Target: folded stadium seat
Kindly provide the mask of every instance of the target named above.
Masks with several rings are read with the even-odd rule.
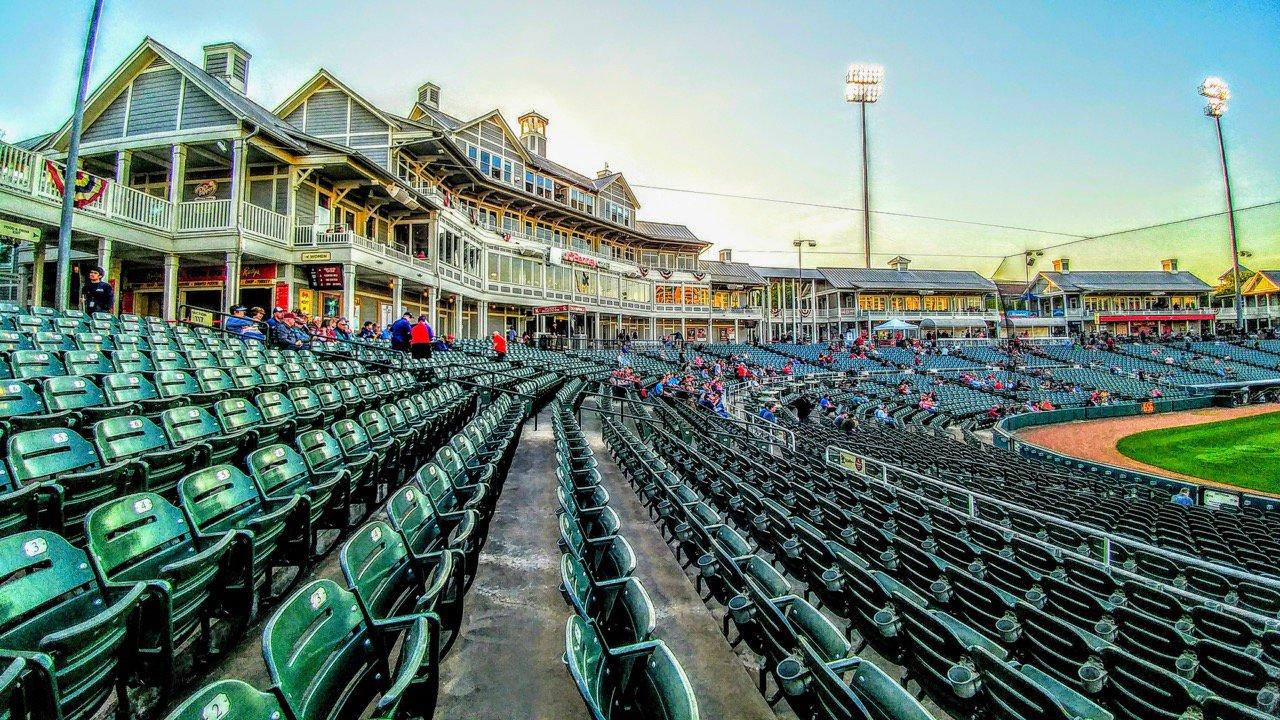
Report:
[[[693,689],[678,662],[664,643],[658,640],[605,650],[595,629],[579,616],[573,615],[567,623],[565,661],[593,720],[629,720],[643,718],[655,720],[696,720],[700,717]]]
[[[556,489],[557,497],[563,512],[567,514],[577,523],[579,531],[586,540],[598,539],[618,534],[620,530],[620,521],[614,511],[608,507],[608,493],[601,487],[597,488],[594,494],[579,501],[572,492],[561,486]]]
[[[948,614],[919,606],[902,596],[896,596],[906,638],[904,683],[912,680],[946,713],[957,718],[975,718],[989,700],[971,655],[978,648],[986,649],[999,660],[1008,659],[1008,653],[994,642]]]
[[[275,444],[259,448],[250,454],[245,462],[261,493],[269,499],[287,499],[295,495],[303,496],[308,509],[311,531],[310,546],[313,557],[318,555],[318,530],[326,528],[346,530],[348,518],[341,515],[344,505],[340,493],[344,492],[347,476],[345,468],[337,471],[318,476],[312,474],[301,455],[291,447],[283,444]]]
[[[370,497],[376,479],[371,474],[376,470],[372,453],[367,452],[348,459],[341,445],[331,433],[325,430],[311,430],[299,433],[295,440],[295,445],[313,476],[323,479],[334,475],[343,474],[345,481],[335,490],[333,504],[337,517],[342,519],[344,528],[350,524],[349,516],[352,505],[361,499]],[[360,517],[361,520],[374,509],[372,504],[364,504]]]
[[[138,632],[146,647],[157,647],[156,660],[165,672],[163,698],[173,688],[177,675],[177,659],[193,642],[198,658],[213,652],[211,624],[215,617],[228,618],[234,639],[248,625],[253,604],[252,554],[248,535],[239,531],[201,535],[177,507],[155,493],[144,492],[118,497],[93,509],[84,520],[88,551],[94,569],[108,588],[146,582],[148,595],[155,603],[144,606]]]
[[[28,336],[12,330],[4,330],[0,332],[0,352],[8,353],[17,350],[25,350],[35,349]],[[5,362],[6,367],[9,364]]]
[[[14,325],[13,329],[32,338],[34,345],[34,335],[38,332],[45,332],[49,331],[53,328],[52,321],[49,317],[36,314],[17,315],[13,321]]]
[[[596,580],[590,579],[578,559],[568,553],[561,557],[561,592],[580,617],[595,627],[605,648],[615,648],[651,640],[655,625],[655,609],[642,584],[635,577],[624,577]]]
[[[354,409],[348,407],[335,385],[330,382],[322,382],[312,385],[310,389],[314,394],[319,404],[319,410],[325,416],[326,420],[340,419],[347,416],[348,412]]]
[[[245,365],[246,361],[242,352],[237,348],[225,348],[217,350],[214,354],[214,358],[218,367],[230,369],[240,366]]]
[[[589,540],[583,536],[576,522],[562,513],[559,519],[562,552],[573,554],[581,563],[590,578],[595,580],[630,576],[634,571],[637,562],[634,553],[624,537],[620,535],[613,535]]]
[[[9,362],[13,376],[18,379],[40,379],[48,377],[67,374],[66,370],[59,353],[42,350],[17,350],[10,353]]]
[[[321,427],[325,416],[319,397],[310,386],[296,386],[290,388],[287,394],[292,406],[293,414],[299,433]]]
[[[171,711],[165,720],[242,720],[281,719],[285,717],[285,711],[278,696],[270,692],[263,692],[240,680],[227,678],[215,681],[201,688],[180,703]]]
[[[166,349],[153,348],[151,356],[153,364],[157,371],[178,370],[189,370],[191,367],[187,360],[185,353],[180,353],[174,350]]]
[[[288,395],[282,392],[269,391],[257,393],[256,405],[261,417],[261,424],[259,445],[270,445],[265,438],[273,435],[277,437],[276,442],[292,442],[302,428],[298,422],[298,413]],[[308,422],[307,427],[312,427]]]
[[[154,373],[153,378],[157,391],[161,398],[172,399],[183,399],[185,404],[208,405],[226,398],[229,393],[219,390],[203,390],[193,371],[188,370],[158,370]]]
[[[137,372],[153,372],[154,368],[149,357],[145,352],[138,350],[116,350],[111,357],[112,372],[126,373]]]
[[[362,396],[353,381],[345,377],[332,382],[331,386],[337,393],[345,417],[355,417],[366,408],[366,399]]]
[[[121,372],[104,376],[102,380],[102,389],[107,402],[112,405],[135,404],[144,415],[156,415],[168,409],[189,404],[189,399],[181,396],[173,397],[162,397],[154,384],[141,372]]]
[[[71,350],[63,353],[63,362],[68,375],[99,376],[109,374],[117,371],[108,356],[100,350]]]
[[[201,368],[191,371],[201,392],[207,397],[214,398],[213,402],[230,397],[248,397],[255,393],[254,389],[237,385],[229,374],[220,368]]]
[[[420,446],[426,449],[438,442],[428,417],[424,416],[418,405],[408,397],[401,397],[393,403],[399,410],[402,417],[401,423],[393,423],[398,427],[405,426],[420,437]]]
[[[455,513],[442,515],[437,512],[425,493],[413,483],[395,490],[389,497],[386,507],[388,520],[404,540],[411,553],[422,556],[443,550],[456,550],[461,552],[463,591],[469,588],[474,578],[476,560],[482,539],[478,537],[479,516],[474,510],[465,510]]]
[[[413,554],[400,534],[384,521],[375,521],[359,527],[340,549],[339,561],[348,589],[354,593],[368,621],[372,623],[415,613],[429,612],[439,617],[441,626],[441,655],[446,654],[458,637],[461,625],[464,595],[463,586],[464,559],[459,551],[446,549],[420,555]]]
[[[1094,684],[1101,685],[1099,696],[1106,707],[1113,712],[1117,720],[1172,720],[1185,717],[1188,711],[1202,717],[1263,719],[1268,715],[1220,699],[1208,714],[1201,702],[1210,695],[1206,689],[1173,673],[1161,669],[1113,647],[1104,647],[1100,652],[1104,672]]]
[[[213,413],[223,433],[229,436],[238,438],[245,448],[246,452],[250,452],[258,447],[293,440],[295,426],[291,417],[282,413],[272,421],[266,420],[258,405],[241,398],[231,398],[214,403]],[[263,400],[264,395],[273,395],[288,402],[281,393],[262,393],[257,400],[265,406],[272,406]]]
[[[469,481],[465,473],[455,474],[446,470],[435,461],[431,461],[422,466],[414,476],[413,481],[424,493],[438,514],[449,514],[464,510],[473,510],[478,513],[477,540],[476,550],[483,546],[487,535],[487,530],[495,508],[495,500],[486,485]]]
[[[3,579],[4,610],[0,614],[0,657],[9,662],[22,657],[30,665],[16,678],[0,675],[0,683],[21,682],[22,702],[2,707],[6,718],[61,718],[79,720],[99,716],[114,703],[119,716],[131,714],[134,709],[127,691],[128,680],[140,675],[136,662],[149,648],[138,647],[137,618],[147,590],[143,583],[123,583],[105,587],[94,574],[84,552],[50,531],[34,530],[0,537],[0,575]]]
[[[288,383],[290,388],[310,385],[312,381],[303,367],[301,363],[298,362],[291,356],[279,363],[288,378]]]
[[[410,458],[406,452],[410,445],[410,438],[402,434],[393,434],[390,422],[379,410],[371,409],[360,413],[358,420],[366,434],[371,448],[383,458],[382,464],[392,488],[399,486],[411,461],[416,462],[416,458]]]
[[[180,478],[192,469],[208,465],[212,450],[210,445],[198,441],[174,446],[160,427],[146,416],[120,416],[99,421],[92,426],[94,441],[98,454],[108,464],[134,460],[144,466],[142,488],[176,501],[176,486]]]
[[[116,344],[112,337],[106,334],[95,332],[73,332],[71,336],[77,350],[86,351],[91,351],[100,353],[113,351],[117,349]]]
[[[82,537],[84,516],[94,507],[113,497],[118,497],[140,486],[147,468],[140,462],[131,459],[104,465],[89,442],[69,428],[54,427],[15,433],[8,437],[6,462],[14,485],[20,487],[38,483],[60,497],[62,536],[74,541]]]
[[[273,571],[279,567],[297,567],[294,583],[303,577],[309,565],[310,529],[307,509],[301,496],[296,495],[274,499],[264,496],[258,486],[237,467],[227,464],[219,464],[190,473],[179,482],[177,491],[182,509],[198,534],[205,535],[242,531],[251,536],[254,586],[264,600],[278,598],[281,593],[272,591]]]
[[[983,689],[988,699],[989,711],[995,716],[1017,720],[1111,720],[1112,715],[1087,697],[1034,667],[1001,660],[982,647],[975,647],[971,656],[983,681]]]
[[[268,670],[291,718],[305,720],[355,717],[372,704],[374,717],[399,719],[432,717],[436,703],[439,678],[440,619],[430,613],[417,613],[372,621],[365,618],[355,597],[330,580],[315,580],[291,595],[268,621],[263,632],[263,656]],[[389,662],[392,633],[403,633],[404,638],[393,674]]]
[[[193,406],[167,410],[160,415],[160,424],[171,447],[179,448],[198,443],[207,447],[209,456],[206,460],[207,464],[239,463],[256,445],[256,438],[247,428],[229,432],[222,428],[216,418],[206,408]],[[193,463],[188,469],[199,466]]]
[[[495,501],[501,484],[495,485],[495,466],[480,459],[473,444],[463,435],[459,434],[454,436],[450,443],[443,446],[434,455],[434,461],[456,481],[466,479],[457,485],[461,488],[470,485],[484,486],[491,496],[490,502]]]
[[[314,359],[303,359],[299,364],[305,374],[309,384],[323,382],[329,378],[324,368],[321,363]]]
[[[76,344],[72,337],[61,332],[38,331],[33,334],[33,343],[37,350],[50,353],[59,352],[78,349]]]
[[[388,458],[384,451],[388,449],[386,445],[380,450],[373,445],[364,429],[355,419],[349,418],[335,422],[328,431],[337,441],[341,449],[343,458],[348,465],[365,465],[365,476],[354,499],[371,509],[384,499],[386,494],[390,489],[399,485],[399,478],[394,476],[395,467],[391,465],[393,458]]]
[[[287,374],[279,363],[265,362],[255,365],[261,379],[260,391],[286,392],[289,386],[289,379]]]

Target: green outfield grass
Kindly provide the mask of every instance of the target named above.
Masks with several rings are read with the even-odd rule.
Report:
[[[1165,469],[1248,489],[1280,493],[1280,412],[1196,425],[1146,431],[1122,438],[1117,445],[1118,451],[1129,458]]]

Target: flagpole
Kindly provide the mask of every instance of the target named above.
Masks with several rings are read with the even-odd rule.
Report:
[[[70,129],[69,147],[63,179],[64,189],[57,250],[56,267],[55,307],[59,310],[65,310],[71,307],[70,281],[70,263],[72,224],[84,107],[93,53],[104,0],[94,0],[79,80],[79,84]],[[44,262],[44,257],[36,257],[34,262]],[[35,292],[40,293],[42,288],[36,288]]]

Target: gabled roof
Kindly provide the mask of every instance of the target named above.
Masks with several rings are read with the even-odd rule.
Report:
[[[162,59],[240,120],[251,124],[293,150],[304,151],[306,147],[295,138],[295,129],[269,111],[235,90],[151,37],[146,37],[128,58],[101,84],[86,99],[86,128],[123,90],[122,82],[140,72],[151,64],[151,54]],[[43,144],[57,147],[69,131],[69,120]]]
[[[54,133],[45,133],[37,136],[14,142],[13,145],[25,150],[35,150],[44,144]]]
[[[314,75],[277,106],[273,113],[282,118],[286,117],[304,103],[307,98],[320,89],[331,86],[345,94],[383,122],[394,129],[417,128],[418,123],[394,116],[383,111],[342,82],[325,68],[320,68]]]
[[[992,281],[973,271],[955,270],[903,270],[879,268],[818,268],[824,279],[836,289],[875,290],[906,290],[996,292],[996,286]]]
[[[698,261],[699,271],[708,273],[713,281],[731,283],[763,284],[765,280],[753,267],[746,263],[736,262],[725,262],[705,260]]]
[[[681,241],[703,243],[687,226],[680,224],[667,223],[637,220],[635,224],[636,230],[658,240]]]
[[[1280,288],[1280,270],[1258,270],[1244,282],[1241,289],[1243,294],[1268,294],[1276,291],[1275,288]],[[1271,287],[1263,288],[1259,288],[1264,282],[1269,284]]]
[[[512,143],[525,161],[529,163],[531,154],[513,131],[498,109],[494,109],[468,121],[463,122],[456,130],[460,130],[474,126],[491,119],[496,119],[497,123],[503,132]]]
[[[1055,285],[1064,292],[1182,292],[1205,293],[1213,288],[1188,271],[1170,272],[1157,270],[1153,271],[1073,271],[1066,273],[1042,271],[1039,276]]]
[[[765,267],[755,266],[754,268],[759,275],[764,279],[794,279],[798,277],[805,280],[823,280],[825,279],[818,269],[809,268],[805,268],[801,274],[797,268],[785,267]]]

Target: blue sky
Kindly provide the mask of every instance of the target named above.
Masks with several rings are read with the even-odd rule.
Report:
[[[467,118],[498,106],[509,120],[532,107],[549,117],[549,156],[591,175],[607,161],[634,183],[850,205],[860,204],[856,116],[842,98],[843,69],[851,60],[871,60],[886,66],[886,95],[871,111],[873,208],[1089,234],[1221,211],[1224,206],[1213,131],[1194,89],[1210,73],[1229,80],[1235,97],[1224,122],[1238,207],[1280,199],[1280,2],[1008,2],[580,3],[551,0],[536,3],[252,2],[185,3],[108,0],[93,77],[100,80],[148,34],[193,59],[205,43],[234,39],[253,53],[249,94],[271,108],[322,65],[382,107],[405,113],[417,84],[429,79],[441,84],[443,109]],[[0,128],[12,140],[48,130],[67,116],[71,106],[89,2],[0,2],[0,18],[8,41],[0,47]],[[861,221],[856,213],[639,190],[642,218],[688,223],[699,235],[758,263],[791,264],[790,240],[801,233],[819,241],[823,264],[858,264]],[[997,255],[1052,243],[1053,236],[878,217],[873,222],[878,265],[899,252],[924,265],[996,269]],[[1152,268],[1172,253],[1205,274],[1226,267],[1222,223],[1212,221],[1047,251],[1086,264]],[[1242,218],[1241,241],[1253,264],[1280,266],[1280,214],[1274,207]]]

